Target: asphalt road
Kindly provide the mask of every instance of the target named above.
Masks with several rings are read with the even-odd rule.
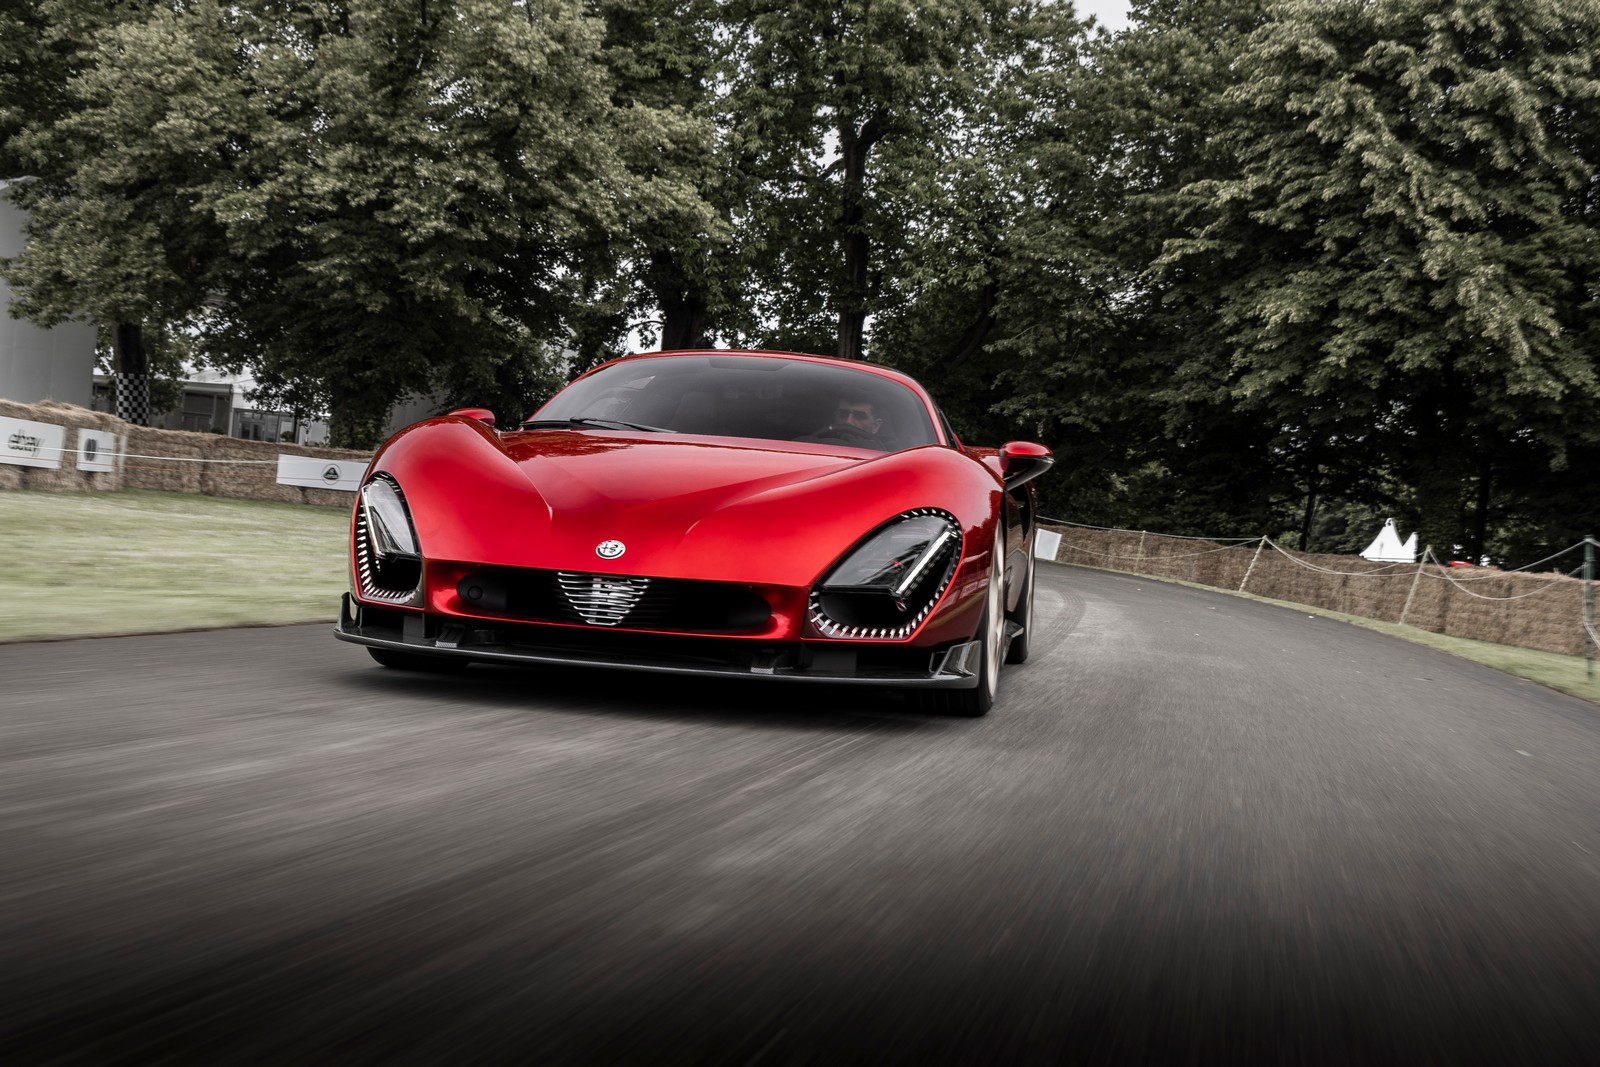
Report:
[[[322,626],[0,646],[0,1062],[819,1062],[1596,1062],[1600,1035],[1600,708],[1405,642],[1303,613],[1123,576],[1043,566],[1034,659],[1003,676],[999,707],[985,720],[932,719],[877,693],[575,671],[478,668],[461,680],[384,671]]]

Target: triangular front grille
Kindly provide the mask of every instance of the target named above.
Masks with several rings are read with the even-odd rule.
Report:
[[[565,599],[572,608],[588,624],[601,626],[615,626],[623,622],[650,586],[649,578],[559,571],[557,575],[557,582]]]

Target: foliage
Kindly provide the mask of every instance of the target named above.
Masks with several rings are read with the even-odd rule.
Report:
[[[1418,502],[1424,540],[1480,551],[1483,539],[1466,530],[1462,497],[1522,442],[1535,442],[1552,466],[1600,432],[1590,315],[1594,294],[1592,197],[1597,162],[1593,123],[1600,7],[1529,0],[1483,4],[1384,0],[1378,3],[1284,3],[1248,40],[1235,62],[1242,79],[1226,95],[1234,107],[1217,137],[1237,162],[1229,174],[1193,181],[1179,191],[1178,229],[1155,264],[1158,271],[1204,293],[1214,328],[1176,366],[1180,374],[1215,381],[1233,407],[1282,428],[1278,449],[1321,465],[1329,455],[1401,462]]]
[[[1046,439],[1065,460],[1042,487],[1049,512],[1095,523],[1199,534],[1301,533],[1310,548],[1348,548],[1389,515],[1439,547],[1524,562],[1600,523],[1575,474],[1600,458],[1596,228],[1600,191],[1600,0],[1137,0],[1127,32],[1096,33],[1057,0],[308,0],[20,1],[0,9],[0,173],[39,176],[13,193],[32,211],[31,246],[3,269],[26,316],[143,324],[153,360],[183,344],[217,364],[253,368],[267,395],[299,411],[331,411],[342,443],[368,443],[395,399],[422,393],[520,418],[567,375],[619,354],[631,338],[672,347],[724,343],[868,356],[922,377],[966,440]]]
[[[33,243],[8,271],[24,312],[43,320],[84,312],[102,320],[183,323],[204,335],[212,360],[226,366],[253,365],[266,385],[331,413],[342,444],[370,443],[392,404],[404,395],[547,378],[550,353],[576,296],[570,280],[583,250],[634,222],[633,204],[674,198],[673,181],[635,175],[622,160],[651,136],[649,109],[613,101],[600,56],[602,27],[575,2],[527,4],[489,0],[215,4],[198,0],[87,33],[67,88],[75,107],[62,121],[29,126],[15,141],[26,159],[67,161],[49,187],[31,195]]]

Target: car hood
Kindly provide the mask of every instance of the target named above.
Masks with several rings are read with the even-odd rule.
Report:
[[[498,435],[468,419],[448,418],[422,423],[392,440],[373,465],[395,474],[407,496],[425,556],[498,565],[786,584],[808,584],[862,536],[882,522],[911,507],[946,506],[971,484],[977,466],[952,450],[933,445],[894,454],[824,445],[590,430],[541,430]],[[602,541],[622,543],[623,554],[607,560],[597,553]],[[973,514],[990,502],[973,498]]]

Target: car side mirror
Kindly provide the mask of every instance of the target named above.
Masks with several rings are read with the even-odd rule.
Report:
[[[999,451],[999,461],[1005,489],[1014,489],[1043,474],[1053,466],[1054,458],[1050,449],[1043,445],[1032,442],[1015,441],[1005,444]]]
[[[495,427],[496,419],[494,413],[486,408],[463,408],[450,411],[449,416],[459,416],[479,421],[491,428]]]

